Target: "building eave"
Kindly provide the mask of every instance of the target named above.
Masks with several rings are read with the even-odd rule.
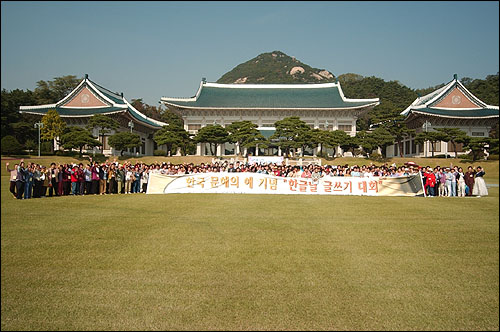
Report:
[[[30,106],[19,106],[20,113],[22,111],[41,109],[52,108],[56,108],[57,106],[57,104],[55,103],[53,104],[38,105]]]
[[[416,116],[416,115],[420,115],[432,117],[448,118],[457,119],[467,119],[471,120],[478,119],[488,119],[499,118],[499,115],[476,116],[457,116],[434,114],[423,111],[419,111],[414,109],[408,114],[406,119],[408,119],[412,114]]]
[[[58,115],[62,118],[84,118],[91,117],[95,114],[85,115],[78,115],[71,114],[73,115]],[[38,115],[44,116],[48,113],[44,112],[36,112],[36,110],[21,110],[18,112],[22,113]],[[100,113],[98,114],[107,115],[108,115],[127,112],[126,108],[121,110],[113,111]]]
[[[143,114],[137,110],[124,98],[123,99],[124,101],[129,110],[130,110],[140,117],[146,121],[150,121],[156,125],[151,125],[150,123],[144,122],[140,122],[143,124],[151,127],[156,129],[160,128],[164,126],[168,126],[168,124],[148,117]],[[136,119],[136,121],[141,121],[137,119]]]
[[[333,111],[348,110],[360,110],[374,107],[380,104],[378,100],[368,104],[349,107],[329,108],[307,108],[303,107],[299,108],[287,107],[207,107],[189,106],[181,105],[169,102],[162,100],[165,105],[169,105],[176,108],[180,110],[184,109],[195,110],[270,110],[268,109],[277,110],[312,110],[310,111],[319,110]]]

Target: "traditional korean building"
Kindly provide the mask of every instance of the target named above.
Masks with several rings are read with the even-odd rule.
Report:
[[[345,98],[339,83],[313,84],[226,84],[208,83],[203,79],[195,96],[190,98],[184,98],[162,97],[160,101],[183,118],[185,129],[194,135],[201,128],[209,124],[219,124],[225,127],[233,122],[247,120],[251,121],[256,124],[263,135],[268,137],[275,132],[274,123],[286,117],[297,116],[312,128],[318,128],[330,130],[343,130],[352,136],[356,134],[356,119],[380,103],[378,99],[353,99]],[[232,144],[226,143],[219,147],[218,154],[230,155],[237,153],[237,148]],[[202,144],[197,145],[197,155],[209,154],[208,149]],[[281,154],[278,148],[260,152],[268,154]],[[258,148],[255,154],[259,154]]]
[[[441,128],[445,127],[458,128],[466,132],[468,136],[475,137],[483,137],[488,136],[491,129],[499,120],[499,107],[486,104],[467,90],[465,86],[457,79],[456,73],[454,79],[442,87],[424,96],[418,98],[400,114],[407,116],[406,121],[408,128],[416,130],[416,134],[426,131],[431,131],[435,128]],[[432,152],[432,147],[428,142],[423,146],[415,143],[413,136],[404,141],[403,148],[403,156],[417,156],[422,157],[431,156]],[[453,153],[453,147],[451,143],[445,142],[439,142],[434,145],[434,155],[448,154]],[[399,156],[398,146],[395,145],[387,149],[387,156]],[[462,152],[462,144],[457,144],[457,152]]]
[[[20,106],[20,112],[43,116],[50,110],[56,110],[62,119],[70,126],[76,126],[85,127],[89,119],[95,114],[103,114],[108,115],[115,119],[120,125],[118,132],[131,130],[141,136],[142,146],[135,148],[128,152],[135,155],[153,155],[155,144],[153,140],[153,135],[155,131],[167,124],[148,117],[138,111],[124,98],[123,93],[117,93],[109,90],[92,81],[86,76],[75,89],[65,97],[56,103],[52,104],[33,106]],[[108,137],[117,131],[112,131],[104,136],[103,148],[106,155],[117,154],[108,144]],[[93,136],[100,137],[97,129],[94,129]],[[100,153],[100,148],[96,148],[95,151]]]

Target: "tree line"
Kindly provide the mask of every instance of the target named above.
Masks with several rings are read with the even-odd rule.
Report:
[[[324,130],[317,128],[312,128],[298,117],[287,117],[274,123],[275,133],[266,139],[259,130],[257,125],[249,121],[240,121],[234,122],[225,127],[219,124],[211,124],[200,128],[196,134],[191,134],[180,124],[175,122],[163,127],[154,134],[153,139],[159,146],[165,146],[164,155],[171,156],[179,152],[183,155],[194,154],[196,143],[208,143],[211,155],[217,156],[217,145],[225,143],[234,143],[237,147],[237,154],[241,156],[251,148],[264,148],[273,147],[280,148],[285,157],[296,157],[299,152],[302,157],[306,149],[319,149],[319,156],[324,156],[325,149],[333,149],[335,158],[339,147],[345,152],[350,152],[354,155],[362,154],[367,157],[377,156],[379,152],[373,152],[381,150],[381,159],[386,157],[386,148],[396,142],[400,130],[390,130],[404,125],[404,123],[388,126],[381,126],[372,131],[358,131],[354,137],[341,130]],[[97,114],[92,116],[85,127],[67,126],[55,110],[50,110],[42,119],[41,138],[51,141],[58,138],[58,143],[65,149],[78,149],[81,158],[83,148],[92,148],[102,146],[104,135],[119,128],[119,123],[108,115]],[[433,143],[443,141],[452,143],[456,158],[457,154],[456,144],[461,143],[472,152],[474,161],[479,158],[481,151],[486,150],[498,153],[498,140],[490,137],[470,137],[457,128],[438,128],[434,131],[419,133],[414,140],[422,145],[426,141]],[[138,147],[142,144],[139,134],[123,131],[110,135],[107,143],[122,155],[125,150]],[[101,140],[92,135],[92,131],[97,128]],[[411,135],[413,130],[407,130]],[[4,152],[16,152],[8,150]]]

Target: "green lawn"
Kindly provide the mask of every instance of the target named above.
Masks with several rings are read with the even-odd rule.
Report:
[[[8,177],[2,175],[1,198],[1,329],[7,330],[334,330],[499,330],[499,187],[489,187],[490,196],[478,198],[438,198],[195,194],[98,196],[45,198],[17,201],[8,192]]]

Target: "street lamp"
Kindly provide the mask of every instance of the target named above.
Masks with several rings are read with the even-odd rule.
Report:
[[[41,146],[40,143],[40,129],[43,128],[43,124],[42,122],[38,122],[34,124],[34,128],[37,128],[38,126],[38,157],[40,157],[40,149],[41,151],[40,146]]]
[[[132,120],[131,119],[128,123],[128,127],[130,127],[130,131],[132,134],[132,130],[134,126],[134,124]]]

